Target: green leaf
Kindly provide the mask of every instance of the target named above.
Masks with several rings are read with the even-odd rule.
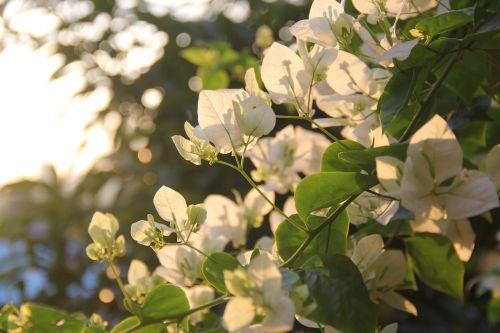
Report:
[[[228,87],[230,80],[229,76],[226,71],[218,68],[215,68],[202,66],[197,69],[197,75],[201,78],[202,82],[203,89],[223,89]]]
[[[361,274],[354,263],[350,259],[345,256],[336,254],[337,255],[326,256],[322,258],[325,269],[320,269],[316,268],[303,271],[299,273],[304,281],[308,286],[309,290],[311,296],[317,304],[316,308],[307,318],[316,322],[332,326],[341,331],[347,333],[360,333],[375,332],[377,324],[377,306],[371,302],[369,295]]]
[[[129,332],[134,328],[135,328],[139,327],[141,322],[139,318],[135,316],[131,316],[131,317],[126,318],[114,326],[110,333],[120,333]]]
[[[378,104],[383,133],[388,129],[395,118],[408,104],[411,98],[420,70],[418,67],[416,67],[404,72],[398,72],[393,75],[387,84],[381,97]]]
[[[434,36],[454,29],[465,25],[469,23],[473,22],[473,18],[474,8],[466,8],[461,10],[452,10],[438,15],[425,18],[421,20],[416,24],[415,28],[419,30],[425,34],[430,36]]]
[[[77,319],[66,313],[50,307],[31,303],[26,303],[21,306],[21,312],[28,314],[31,328],[22,331],[26,333],[51,332],[68,333],[80,332],[85,333],[101,333],[106,332],[101,329],[87,327],[85,322]]]
[[[295,194],[295,203],[297,211],[302,220],[307,222],[310,213],[323,208],[335,206],[349,198],[350,196],[358,194],[376,185],[379,182],[375,176],[370,176],[354,172],[323,172],[306,176],[298,185]]]
[[[352,165],[356,165],[363,166],[363,170],[364,170],[370,173],[375,169],[376,158],[382,156],[391,156],[403,161],[404,161],[406,157],[406,153],[408,146],[407,144],[393,144],[395,145],[377,147],[373,148],[368,148],[364,150],[360,151],[348,151],[340,152],[338,157],[342,161],[350,163]]]
[[[147,320],[158,320],[177,319],[178,316],[189,310],[189,302],[183,290],[177,286],[166,284],[158,286],[146,295],[142,311],[143,317]]]
[[[209,66],[214,63],[218,62],[220,55],[218,51],[214,49],[204,48],[191,47],[183,50],[180,52],[180,56],[191,63],[198,66],[204,66],[202,65]]]
[[[348,171],[357,172],[361,171],[359,165],[354,165],[341,159],[338,157],[339,153],[349,151],[358,151],[366,149],[364,146],[354,141],[346,140],[342,140],[339,142],[334,142],[327,148],[323,154],[321,162],[321,172],[344,171]]]
[[[214,288],[223,293],[227,292],[224,282],[224,270],[229,270],[231,271],[237,269],[240,265],[236,258],[229,254],[224,252],[218,252],[212,254],[205,259],[202,265],[202,272],[205,278]]]
[[[149,324],[141,327],[130,332],[131,333],[168,333],[163,323],[155,323],[153,324]]]
[[[408,255],[410,256],[414,265],[415,274],[426,284],[432,288],[447,294],[461,300],[463,299],[464,264],[461,262],[456,253],[451,242],[444,236],[438,234],[422,233],[406,239],[405,242]]]
[[[294,267],[299,267],[310,258],[321,253],[340,254],[345,254],[347,246],[347,238],[349,226],[349,220],[346,212],[344,210],[335,221],[333,221],[329,228],[325,228],[321,233],[313,239],[294,263]],[[306,232],[296,227],[286,219],[279,226],[276,232],[275,236],[277,248],[280,255],[285,261],[290,258],[306,239],[308,235]],[[317,227],[326,219],[321,217],[311,216],[309,220],[309,225],[313,228]],[[290,218],[298,220],[298,224],[303,224],[298,215],[292,215]]]
[[[488,302],[488,306],[487,313],[488,321],[492,327],[493,326],[496,325],[500,320],[500,297],[494,297]]]

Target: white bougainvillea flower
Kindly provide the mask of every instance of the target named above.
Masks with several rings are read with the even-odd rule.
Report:
[[[422,13],[434,8],[438,5],[438,0],[386,0],[386,4],[387,14],[390,16],[398,17],[399,19],[404,20],[421,14]]]
[[[428,218],[433,220],[448,219],[461,219],[480,214],[491,209],[499,206],[499,202],[495,187],[490,178],[478,171],[472,170],[462,170],[462,151],[455,136],[444,119],[436,115],[413,135],[409,144],[401,186],[402,205],[411,211],[419,218]]]
[[[487,174],[492,179],[495,184],[498,192],[500,189],[500,144],[498,144],[492,148],[483,161],[480,166],[480,170]]]
[[[330,143],[324,136],[302,128],[289,125],[278,132],[274,138],[268,137],[260,139],[258,143],[247,154],[256,168],[250,173],[255,181],[263,181],[273,190],[282,194],[294,189],[300,180],[299,172],[307,174],[318,172],[320,167],[320,157]]]
[[[252,67],[245,72],[244,82],[245,80],[245,91],[252,96],[256,96],[260,97],[265,100],[268,105],[271,106],[272,104],[272,100],[270,96],[264,91],[260,88],[255,71],[256,70]]]
[[[189,288],[183,286],[182,288],[185,293],[189,303],[191,309],[199,307],[204,305],[210,302],[214,299],[215,295],[213,288],[205,285],[197,285]],[[194,325],[203,321],[204,315],[211,310],[208,308],[201,310],[194,313],[189,316],[190,323]]]
[[[384,250],[384,243],[382,237],[377,234],[373,234],[360,239],[349,252],[352,261],[356,264],[362,275],[372,300],[377,303],[381,301],[394,308],[416,315],[417,311],[414,305],[394,290],[403,285],[407,268],[403,252],[398,250]]]
[[[276,115],[265,99],[264,99],[259,96],[249,96],[240,102],[239,104],[235,103],[236,120],[240,128],[244,135],[252,137],[260,137],[267,134],[275,127],[276,119]]]
[[[93,241],[93,243],[87,246],[86,251],[88,257],[93,260],[107,260],[112,259],[112,257],[124,254],[125,250],[125,240],[123,235],[116,237],[119,228],[119,224],[117,220],[113,215],[108,213],[96,212],[93,216],[88,228],[88,232]]]
[[[299,40],[308,41],[326,47],[335,47],[338,43],[343,47],[349,46],[352,36],[352,22],[354,19],[349,15],[344,13],[343,5],[335,0],[315,0],[311,6],[308,20],[302,20],[296,23],[290,28],[290,32]]]
[[[136,222],[131,225],[131,237],[138,243],[142,245],[149,246],[154,243],[161,243],[163,237],[168,236],[176,230],[163,224],[148,220],[141,220]]]
[[[375,36],[371,34],[358,22],[354,22],[353,27],[363,42],[360,51],[372,62],[387,67],[393,67],[393,58],[401,61],[407,59],[413,48],[418,44],[419,40],[418,38],[407,41],[401,41],[393,30],[390,41],[385,34],[380,34]]]
[[[442,234],[450,239],[458,256],[462,261],[466,262],[471,258],[475,243],[475,234],[470,224],[469,220],[465,219],[453,220],[443,220],[435,221],[428,219],[418,219],[411,224],[412,229],[416,232],[425,232]]]
[[[376,167],[377,177],[384,191],[384,193],[392,197],[399,198],[401,197],[401,181],[403,177],[404,166],[404,162],[396,158],[389,156],[382,156],[376,158]]]
[[[326,70],[333,62],[336,59],[338,51],[337,49],[328,47],[328,48],[323,47],[316,44],[309,50],[305,41],[300,40],[297,42],[299,55],[304,63],[306,71],[310,73],[314,84],[318,83],[320,81],[324,78],[324,74]]]
[[[399,201],[389,199],[366,192],[364,192],[355,199],[347,208],[350,222],[355,225],[359,225],[368,222],[371,218],[384,225],[388,224],[399,208]],[[383,191],[378,187],[372,190],[374,190],[379,193]]]
[[[221,195],[209,195],[204,202],[207,209],[207,220],[202,229],[208,234],[221,237],[227,242],[232,242],[233,247],[238,248],[246,244],[247,232],[249,226],[258,227],[262,224],[264,218],[273,208],[256,189],[251,189],[242,200],[238,193],[236,202],[235,202]],[[274,203],[274,192],[261,185],[260,190]]]
[[[319,108],[331,117],[316,119],[316,121],[321,127],[344,126],[341,133],[344,138],[356,141],[366,146],[371,146],[372,142],[371,133],[379,124],[378,116],[376,110],[376,101],[372,98],[359,94],[349,96],[335,95],[318,97],[316,101]]]
[[[188,208],[186,201],[182,195],[169,187],[162,186],[156,193],[153,199],[153,202],[158,213],[162,219],[170,223],[170,227],[175,228],[179,241],[186,241],[190,234],[202,224],[205,216],[204,212],[205,210],[203,206],[197,205],[190,205]]]
[[[157,270],[157,274],[169,282],[177,285],[189,287],[202,280],[201,265],[205,257],[201,253],[208,255],[215,252],[221,251],[224,247],[225,243],[221,237],[215,237],[207,235],[201,230],[200,232],[191,234],[189,241],[192,247],[179,244],[170,244],[163,247],[156,253],[161,265]],[[197,252],[193,247],[199,250]]]
[[[360,93],[368,96],[372,93],[371,89],[372,81],[372,70],[361,60],[356,56],[350,53],[343,51],[338,51],[337,59],[328,67],[326,74],[326,80],[330,87],[338,94],[346,96],[351,95],[356,93]]]
[[[356,10],[362,14],[367,15],[367,21],[371,24],[376,24],[380,18],[384,18],[386,10],[385,8],[386,0],[352,0],[352,3]]]
[[[398,250],[385,250],[366,272],[365,282],[369,291],[371,299],[375,302],[381,301],[390,306],[397,309],[411,314],[415,316],[418,314],[415,305],[394,290],[403,286],[407,268],[405,257],[402,251]]]
[[[245,145],[245,139],[244,134],[237,123],[235,105],[249,96],[247,92],[242,89],[222,89],[220,90],[204,90],[200,92],[198,103],[198,121],[201,128],[210,142],[214,144],[218,152],[225,154],[240,150]]]
[[[306,99],[313,79],[311,73],[306,70],[304,63],[298,55],[286,46],[275,42],[266,50],[263,61],[261,71],[262,80],[273,101],[277,104],[286,103],[293,104],[300,114],[309,113],[311,109],[310,100],[308,105]]]
[[[150,291],[158,284],[164,282],[164,280],[154,272],[151,274],[148,268],[145,263],[137,259],[133,259],[130,264],[127,276],[128,283],[125,287],[126,292],[131,298],[131,299],[140,304],[142,303],[145,295]]]
[[[251,260],[246,270],[240,269],[233,271],[224,271],[224,282],[229,292],[234,296],[227,304],[222,320],[224,327],[230,332],[236,332],[248,328],[256,318],[262,318],[259,327],[264,332],[286,332],[293,328],[295,309],[294,303],[286,296],[286,292],[282,288],[282,276],[278,268],[271,258],[269,254],[262,253]]]
[[[217,160],[217,152],[214,146],[210,144],[208,139],[199,126],[194,128],[187,122],[185,122],[184,127],[188,140],[178,134],[171,137],[180,155],[186,160],[191,162],[196,165],[201,165],[201,161],[205,160],[212,164]]]

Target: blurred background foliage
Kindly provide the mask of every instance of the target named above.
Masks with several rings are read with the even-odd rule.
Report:
[[[103,0],[0,0],[0,53],[13,44],[29,45],[34,50],[45,50],[50,55],[63,55],[61,62],[52,75],[54,80],[78,71],[85,80],[71,99],[95,101],[89,106],[95,111],[86,128],[99,124],[111,135],[111,148],[85,170],[77,172],[62,172],[56,167],[46,166],[37,176],[0,185],[0,305],[11,302],[18,303],[28,300],[49,304],[70,311],[97,312],[113,322],[117,319],[122,308],[114,282],[103,266],[89,261],[84,250],[89,241],[87,226],[94,211],[99,210],[115,213],[121,223],[121,233],[128,235],[132,223],[155,211],[151,200],[155,192],[163,183],[184,194],[189,202],[200,202],[208,193],[220,193],[231,196],[231,189],[248,190],[239,178],[218,167],[195,167],[179,157],[169,137],[183,132],[183,121],[196,122],[197,92],[203,88],[214,89],[241,85],[245,69],[259,64],[263,50],[275,40],[289,44],[294,42],[286,27],[307,16],[310,1],[292,0],[121,0],[117,1]],[[450,98],[436,101],[435,108],[456,109],[451,121],[463,146],[468,163],[477,164],[479,157],[500,140],[500,111],[498,104],[470,89],[470,84],[494,91],[490,95],[499,97],[499,47],[463,59],[459,67],[470,72],[465,79],[461,70],[447,88]],[[417,318],[382,307],[383,321],[403,320],[399,332],[493,332],[486,320],[487,294],[477,298],[471,289],[464,304],[419,285],[420,291],[406,294],[416,304],[420,314]],[[468,278],[485,273],[500,260],[499,245],[500,214],[498,209],[492,213],[472,220],[477,236],[475,255],[467,267]],[[128,238],[127,249],[131,255],[120,261],[121,274],[125,274],[131,258],[144,259],[152,269],[158,262],[148,249],[138,246]],[[482,67],[480,57],[493,59],[494,68]],[[89,143],[84,140],[77,151],[83,152]],[[25,124],[9,124],[22,132]],[[453,91],[456,82],[462,82],[459,91]],[[463,0],[464,7],[475,2]],[[69,139],[63,135],[56,139],[62,141]]]

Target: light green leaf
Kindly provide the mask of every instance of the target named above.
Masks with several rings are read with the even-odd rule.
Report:
[[[437,234],[425,233],[421,233],[406,239],[405,241],[407,252],[412,260],[416,274],[423,282],[432,288],[447,294],[461,300],[463,299],[464,264],[461,262],[456,253],[451,242],[444,236]]]
[[[225,293],[226,289],[224,282],[224,270],[228,270],[232,271],[240,266],[239,262],[231,255],[227,253],[223,252],[218,252],[212,254],[203,261],[202,267],[202,271],[203,275],[208,282],[215,288],[219,291]]]
[[[300,272],[302,279],[308,286],[310,294],[318,306],[307,318],[316,322],[331,326],[343,332],[350,333],[358,333],[375,332],[377,324],[377,306],[370,299],[361,274],[353,262],[345,256],[336,254],[337,255],[326,256],[322,258],[325,269],[319,268],[311,269]]]
[[[361,167],[366,171],[370,173],[375,169],[375,158],[382,156],[391,156],[396,158],[402,161],[404,161],[406,157],[407,144],[393,144],[395,145],[377,147],[373,148],[369,148],[359,151],[357,150],[340,152],[338,156],[341,161],[349,163],[352,165],[357,165]]]
[[[325,228],[305,249],[295,262],[293,266],[299,267],[310,258],[316,255],[325,253],[336,254],[345,254],[347,245],[347,238],[349,226],[349,221],[347,213],[344,210],[335,221],[333,221],[329,228]],[[285,261],[290,258],[306,239],[308,234],[304,231],[299,229],[285,219],[279,226],[275,234],[276,243],[279,254]],[[312,228],[318,227],[325,219],[321,217],[311,216],[308,222]],[[300,220],[299,215],[293,215],[289,218]],[[298,221],[298,224],[303,224],[303,221]]]
[[[302,220],[307,221],[310,213],[323,208],[335,206],[349,198],[350,196],[358,194],[376,185],[379,182],[375,176],[369,176],[354,172],[320,172],[322,173],[313,174],[306,177],[298,184],[295,194],[295,203],[297,211]]]
[[[135,316],[131,316],[131,317],[126,318],[114,326],[110,333],[121,333],[130,332],[132,329],[140,326],[140,320],[139,318]]]
[[[175,319],[183,313],[189,310],[189,302],[183,290],[177,286],[165,284],[158,286],[146,295],[142,311],[143,317],[148,320],[160,320]]]
[[[335,142],[328,147],[323,154],[321,162],[321,172],[346,171],[357,172],[361,171],[359,165],[353,164],[340,159],[338,155],[343,152],[350,151],[361,151],[365,149],[364,146],[354,141],[346,140],[342,140],[339,142]]]
[[[496,325],[500,320],[500,297],[493,297],[488,303],[488,307],[487,311],[488,321],[492,327],[493,326]]]

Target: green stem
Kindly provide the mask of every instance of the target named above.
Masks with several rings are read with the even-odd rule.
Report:
[[[400,143],[406,141],[410,136],[418,123],[420,119],[425,113],[429,107],[431,103],[433,98],[439,89],[449,73],[458,60],[461,52],[456,52],[442,74],[438,79],[433,85],[429,93],[426,97],[422,104],[415,114],[410,123],[398,141]]]
[[[387,195],[370,190],[367,190],[365,191],[376,196],[378,196],[387,199],[396,201],[400,201],[400,199]]]
[[[110,267],[114,275],[120,290],[127,301],[131,304],[133,303],[133,302],[127,292],[126,292],[124,284],[122,280],[115,267],[115,265],[114,260],[110,259],[112,260],[107,261],[108,267]]]
[[[302,244],[299,247],[281,266],[286,267],[291,267],[298,258],[305,250],[309,244],[313,241],[315,237],[317,237],[322,230],[332,224],[336,219],[347,207],[350,203],[356,199],[359,194],[357,194],[350,197],[329,216],[321,225],[314,229],[309,232],[309,234]]]
[[[243,169],[244,168],[237,167],[229,163],[222,161],[216,161],[218,163],[231,168],[235,170],[240,173],[251,186],[272,206],[275,211],[276,211],[292,224],[298,228],[304,231],[308,231],[309,230],[307,225],[302,226],[295,221],[290,218],[287,214],[285,214],[283,210],[276,206],[274,202],[269,199],[258,186],[251,178]]]

